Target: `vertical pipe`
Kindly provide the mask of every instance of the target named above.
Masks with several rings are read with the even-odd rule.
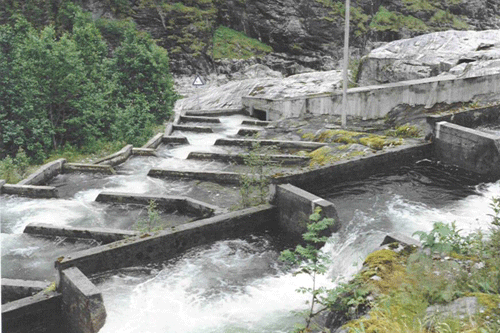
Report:
[[[349,31],[350,9],[350,0],[346,0],[345,23],[344,48],[343,76],[343,92],[342,107],[341,124],[342,128],[346,128],[347,109],[348,105],[347,100],[348,75],[349,53]]]

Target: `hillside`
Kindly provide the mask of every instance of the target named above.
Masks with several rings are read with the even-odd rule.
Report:
[[[76,0],[86,11],[91,11],[94,19],[113,19],[134,20],[140,29],[149,32],[159,45],[167,49],[171,60],[171,68],[174,74],[215,73],[229,73],[247,64],[262,63],[285,74],[294,74],[308,69],[321,70],[333,70],[342,56],[344,16],[344,2],[332,0],[186,0],[182,1],[152,0]],[[410,37],[435,31],[450,30],[480,30],[500,28],[500,2],[495,0],[377,0],[373,1],[356,0],[352,2],[351,19],[351,56],[356,57],[367,52],[379,43]],[[8,0],[0,4],[0,23],[6,23],[14,12],[22,12],[36,25],[40,26],[57,21],[61,0]],[[219,60],[224,57],[237,58],[249,58],[254,55],[260,58],[234,64]],[[226,43],[217,43],[217,38],[229,41]],[[247,37],[253,38],[255,42],[249,43]],[[221,53],[221,46],[229,47]]]

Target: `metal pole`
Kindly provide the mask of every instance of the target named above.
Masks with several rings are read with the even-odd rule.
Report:
[[[347,98],[348,76],[349,52],[349,31],[350,9],[350,0],[346,0],[345,23],[344,48],[343,74],[343,92],[342,107],[341,124],[342,128],[346,128],[347,122],[346,117],[347,119],[347,111],[348,103]]]

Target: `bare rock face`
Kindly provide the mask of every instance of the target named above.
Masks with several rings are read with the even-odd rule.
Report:
[[[500,30],[472,31],[459,31],[451,30],[449,31],[432,33],[412,38],[395,41],[373,50],[363,61],[360,77],[360,85],[367,85],[425,78],[445,74],[450,74],[460,77],[466,77],[491,74],[500,72]]]
[[[182,110],[213,109],[223,109],[242,108],[242,103],[241,98],[244,96],[254,96],[264,98],[282,98],[331,92],[341,87],[342,73],[338,71],[315,72],[299,74],[283,78],[281,74],[262,65],[254,65],[241,72],[233,74],[233,80],[224,84],[224,80],[220,77],[208,77],[212,80],[207,82],[206,86],[194,90],[186,87],[193,78],[178,78],[176,81],[176,89],[184,91],[186,96],[190,96],[177,101],[175,107],[176,113]]]

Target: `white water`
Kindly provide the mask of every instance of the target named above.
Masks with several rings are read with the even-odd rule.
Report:
[[[221,117],[221,124],[215,125],[216,133],[208,135],[187,132],[183,133],[193,145],[175,146],[171,148],[163,146],[158,149],[158,157],[133,156],[117,168],[117,175],[63,174],[55,177],[50,184],[58,188],[61,199],[33,199],[4,195],[0,196],[0,219],[2,238],[2,275],[17,278],[53,280],[56,276],[52,264],[59,255],[87,248],[97,244],[80,244],[76,246],[58,241],[52,242],[21,234],[29,223],[45,223],[57,226],[88,227],[103,227],[123,229],[130,229],[138,218],[140,211],[124,211],[125,207],[111,206],[95,202],[95,199],[102,190],[108,191],[158,195],[184,195],[192,190],[192,183],[173,180],[163,180],[146,176],[148,172],[153,167],[206,170],[217,170],[227,167],[220,163],[189,160],[184,160],[189,151],[219,151],[223,148],[213,146],[214,140],[236,134],[241,122],[250,117],[238,116]],[[23,266],[33,266],[28,270],[18,269],[18,264],[21,260]],[[36,246],[36,251],[29,255],[22,255],[31,253]]]
[[[277,251],[271,247],[255,245],[255,240],[235,240],[218,242],[209,247],[195,249],[162,269],[149,275],[132,275],[124,273],[114,276],[100,285],[108,312],[108,318],[102,332],[184,332],[188,333],[209,332],[289,332],[302,318],[292,312],[307,309],[308,296],[296,292],[297,288],[311,286],[311,281],[307,275],[294,276],[283,271],[276,263]],[[352,215],[339,234],[333,235],[323,249],[332,255],[334,264],[329,274],[320,278],[317,284],[333,288],[336,279],[347,278],[356,272],[366,255],[376,249],[387,233],[397,231],[410,236],[417,230],[431,230],[433,222],[440,221],[450,223],[455,221],[459,229],[468,232],[478,229],[488,230],[490,224],[491,198],[500,195],[500,182],[476,186],[475,193],[456,200],[451,200],[443,206],[437,202],[434,208],[431,204],[403,198],[397,191],[375,198],[367,205],[353,209]],[[257,238],[258,244],[266,241]]]

